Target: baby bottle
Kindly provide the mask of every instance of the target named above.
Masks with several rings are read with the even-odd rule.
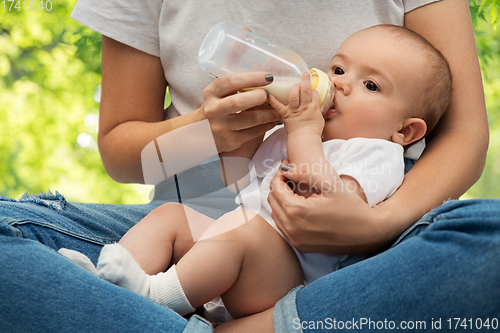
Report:
[[[207,34],[199,50],[198,61],[199,67],[216,78],[235,73],[258,71],[270,72],[275,78],[271,84],[264,87],[283,104],[288,104],[289,91],[293,85],[300,82],[302,73],[309,71],[311,75],[311,88],[317,90],[320,96],[322,114],[328,109],[332,102],[334,89],[331,79],[323,71],[314,68],[310,70],[302,58],[297,54],[283,47],[251,33],[223,22],[215,25]]]

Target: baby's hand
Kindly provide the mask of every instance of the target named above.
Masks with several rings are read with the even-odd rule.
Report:
[[[270,95],[269,100],[270,105],[278,112],[283,120],[285,128],[288,134],[290,134],[300,129],[308,131],[312,131],[321,135],[323,131],[324,123],[324,119],[321,113],[319,96],[316,90],[311,90],[310,77],[310,73],[303,73],[301,83],[293,86],[290,92],[288,107],[279,102],[274,96]]]

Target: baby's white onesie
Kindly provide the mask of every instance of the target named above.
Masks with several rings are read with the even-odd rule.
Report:
[[[404,151],[401,145],[381,139],[354,138],[347,140],[337,139],[323,142],[323,149],[328,160],[335,169],[339,175],[347,175],[352,177],[359,183],[365,194],[369,205],[373,206],[392,195],[401,184],[404,176]],[[257,150],[251,162],[250,177],[250,184],[241,191],[236,200],[240,207],[258,213],[278,232],[288,241],[277,227],[270,214],[271,209],[267,199],[270,192],[270,182],[276,173],[283,159],[287,157],[286,143],[287,135],[285,129],[281,128],[268,137]],[[301,253],[294,248],[302,267],[305,284],[310,283],[318,278],[334,271],[338,268],[338,264],[349,257],[348,255],[334,255],[318,253]],[[313,168],[320,166],[310,166],[310,172],[322,172]],[[365,257],[359,256],[358,261]]]

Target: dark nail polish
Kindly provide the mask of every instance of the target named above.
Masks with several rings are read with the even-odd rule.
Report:
[[[291,165],[286,163],[282,163],[281,166],[281,170],[285,172],[291,171],[290,170],[294,167]]]
[[[269,74],[265,76],[266,81],[272,82],[274,79],[273,75],[271,74]]]
[[[264,89],[266,93],[267,97],[268,100],[269,97],[269,91],[265,89]]]

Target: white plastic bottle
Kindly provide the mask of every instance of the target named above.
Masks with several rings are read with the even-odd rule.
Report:
[[[239,73],[255,71],[264,71],[269,72],[275,77],[271,84],[263,87],[284,104],[288,104],[289,91],[293,85],[300,82],[303,73],[309,71],[311,75],[311,87],[317,90],[320,95],[322,114],[330,107],[333,99],[333,85],[327,74],[320,70],[314,68],[310,70],[302,58],[296,53],[240,28],[222,22],[215,25],[207,34],[200,48],[198,58],[198,64],[200,68],[215,77],[222,77],[234,73]]]

